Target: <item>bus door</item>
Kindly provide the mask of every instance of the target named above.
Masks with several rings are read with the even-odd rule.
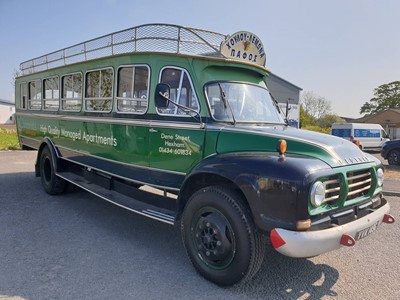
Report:
[[[157,108],[157,120],[152,120],[150,124],[150,144],[149,148],[151,176],[151,180],[153,184],[161,186],[172,186],[179,188],[188,172],[203,158],[203,146],[205,134],[205,130],[201,124],[199,117],[196,113],[178,107],[171,102],[167,108]],[[188,72],[183,69],[175,67],[167,67],[162,69],[159,82],[168,84],[170,87],[170,99],[175,102],[199,112],[200,106],[190,78]]]

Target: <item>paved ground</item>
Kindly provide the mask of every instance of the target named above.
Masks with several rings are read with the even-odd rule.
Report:
[[[392,225],[382,225],[372,236],[360,241],[352,248],[345,248],[309,259],[293,259],[280,255],[269,247],[261,271],[250,284],[228,288],[220,288],[201,278],[189,263],[180,240],[179,229],[134,214],[107,203],[83,191],[78,190],[58,196],[49,196],[43,191],[39,179],[34,177],[33,168],[35,152],[16,151],[12,152],[0,152],[0,299],[14,300],[29,299],[288,299],[400,299],[399,273],[400,267],[400,197],[386,197],[391,204],[393,216],[399,221]]]

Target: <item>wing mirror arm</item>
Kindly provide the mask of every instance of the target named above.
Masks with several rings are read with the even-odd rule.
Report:
[[[155,104],[157,108],[166,108],[170,105],[168,104],[171,103],[181,109],[190,112],[194,113],[199,119],[200,124],[200,128],[205,128],[205,123],[203,123],[202,118],[198,111],[195,110],[191,108],[177,103],[170,99],[169,94],[170,96],[170,87],[168,84],[158,83],[156,87],[155,100]],[[190,116],[196,119],[197,120],[191,113]]]

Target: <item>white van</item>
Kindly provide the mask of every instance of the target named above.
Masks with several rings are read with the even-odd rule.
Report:
[[[377,124],[359,123],[333,123],[331,130],[331,134],[335,136],[341,137],[349,140],[358,144],[362,150],[380,150],[385,142],[391,140],[381,125]]]

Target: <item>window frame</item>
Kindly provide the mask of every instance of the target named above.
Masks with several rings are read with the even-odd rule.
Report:
[[[114,103],[113,104],[114,95],[115,73],[114,67],[110,66],[107,66],[109,67],[105,67],[96,69],[87,70],[85,73],[84,78],[83,100],[83,106],[82,110],[85,112],[92,113],[109,113],[112,111]],[[102,98],[98,98],[86,97],[87,87],[87,79],[88,73],[100,71],[101,72],[102,70],[106,70],[108,69],[112,70],[112,74],[111,87],[110,97]],[[87,109],[86,103],[89,101],[94,101],[102,101],[109,100],[111,101],[110,108],[109,110],[93,110]],[[101,84],[101,79],[100,82]]]
[[[42,81],[42,109],[45,111],[58,111],[60,107],[60,91],[61,93],[60,84],[60,79],[59,75],[55,75],[57,76],[52,76],[44,78]],[[50,98],[48,99],[44,96],[46,96],[46,92],[45,85],[46,80],[53,79],[51,78],[56,78],[58,83],[58,89],[59,93],[58,98]],[[58,100],[58,105],[56,109],[52,109],[46,108],[45,102],[48,101],[55,101]]]
[[[69,112],[81,112],[83,108],[84,90],[85,85],[84,84],[84,74],[81,72],[75,72],[71,73],[65,74],[60,77],[61,92],[60,95],[60,104],[59,109],[60,111]],[[63,78],[67,76],[72,76],[77,74],[81,75],[81,97],[77,98],[67,98],[69,97],[64,98],[64,85]],[[67,101],[69,100],[80,101],[80,106],[79,110],[75,110],[65,109],[63,107],[63,102]]]
[[[20,83],[20,94],[19,101],[20,99],[19,105],[19,109],[26,110],[28,109],[29,92],[28,87],[28,82],[26,81]],[[23,85],[25,85],[25,95],[24,94],[23,91]],[[23,100],[23,95],[24,97],[25,96],[25,103]]]
[[[201,110],[201,106],[192,80],[189,72],[184,68],[176,66],[168,65],[169,66],[164,66],[160,71],[159,76],[158,83],[161,83],[162,74],[164,70],[169,69],[173,69],[182,71],[184,75],[186,73],[187,76],[192,89],[198,106],[198,110],[195,111],[199,114],[200,114]],[[178,113],[171,114],[165,113],[161,113],[157,107],[156,110],[157,114],[161,116],[178,117],[190,118],[193,117],[189,114],[191,113],[185,114],[176,114]],[[180,104],[179,102],[181,94],[183,78],[185,77],[181,77],[180,80],[180,84],[179,82],[180,88],[178,102],[176,103]],[[178,111],[179,107],[175,110]]]
[[[150,95],[151,69],[149,65],[145,64],[131,64],[127,65],[120,65],[117,70],[116,74],[116,81],[115,98],[116,100],[114,104],[114,108],[117,113],[122,114],[126,114],[143,115],[147,113],[149,109],[150,99]],[[147,106],[145,111],[144,112],[126,111],[122,111],[118,109],[118,103],[120,100],[133,101],[138,101],[139,98],[130,98],[118,97],[120,77],[119,75],[120,69],[125,68],[132,68],[136,69],[136,67],[146,67],[148,71],[147,84]],[[133,78],[133,84],[135,83],[134,76]]]
[[[37,79],[35,79],[31,81],[28,81],[28,98],[27,109],[30,110],[37,111],[42,110],[43,89],[43,83],[41,78]],[[38,90],[40,90],[40,99],[32,99],[31,94],[30,84],[34,82],[40,82],[40,88],[35,88],[35,92]],[[31,105],[32,100],[40,102],[40,107],[38,108],[32,108]]]

